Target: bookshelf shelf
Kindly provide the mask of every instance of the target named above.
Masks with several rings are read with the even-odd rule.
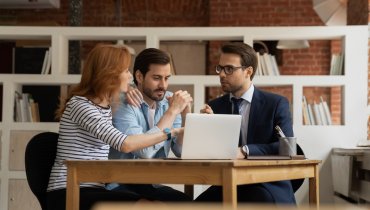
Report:
[[[12,130],[19,130],[24,131],[31,130],[29,131],[36,130],[47,130],[55,132],[58,132],[59,127],[59,123],[55,122],[12,122],[14,123],[10,123],[10,127],[12,127]]]
[[[39,75],[31,74],[33,75],[25,74],[2,74],[0,78],[0,84],[7,82],[7,83],[20,84],[30,85],[34,84],[41,85],[52,85],[71,84],[75,84],[79,82],[81,76],[79,75]]]
[[[306,75],[302,76],[292,75],[287,76],[283,75],[285,76],[257,76],[253,79],[256,84],[267,85],[293,85],[310,86],[314,85],[315,86],[325,86],[342,85],[346,83],[347,79],[343,76],[316,76]]]
[[[332,147],[339,146],[355,146],[358,140],[367,138],[367,115],[362,113],[370,113],[367,104],[367,58],[368,26],[348,26],[328,27],[322,26],[286,27],[153,27],[23,27],[0,26],[0,40],[48,40],[51,44],[51,71],[50,75],[26,74],[0,74],[0,84],[3,88],[2,120],[0,124],[1,138],[1,169],[0,209],[8,209],[9,197],[9,181],[15,179],[25,179],[24,171],[9,171],[9,160],[11,137],[11,132],[58,131],[58,122],[40,122],[36,123],[14,122],[13,118],[14,100],[15,91],[24,86],[60,86],[76,84],[80,79],[80,75],[68,75],[68,43],[75,40],[88,41],[103,41],[122,40],[139,41],[145,43],[145,47],[159,48],[162,41],[206,41],[239,40],[252,45],[255,40],[307,39],[308,40],[341,40],[343,44],[342,51],[344,55],[344,75],[293,75],[271,76],[255,76],[254,85],[271,87],[288,86],[292,88],[292,111],[294,131],[299,143],[304,150],[308,158],[319,159],[323,160],[322,170],[324,174],[320,175],[322,185],[320,189],[323,201],[327,201],[332,193],[330,183],[329,164],[325,164]],[[345,123],[341,125],[321,126],[302,125],[302,99],[304,87],[342,87],[343,119]],[[206,87],[219,87],[219,78],[215,75],[176,75],[171,78],[170,85],[185,85],[192,86],[194,90],[194,111],[198,113],[205,103]],[[297,196],[297,200],[304,200],[304,196],[307,192],[307,187],[302,187]],[[316,149],[319,144],[321,149]]]

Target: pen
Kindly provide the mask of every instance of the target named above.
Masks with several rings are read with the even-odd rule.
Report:
[[[275,130],[279,133],[277,134],[281,136],[279,137],[286,137],[282,130],[281,129],[277,124],[275,127]]]

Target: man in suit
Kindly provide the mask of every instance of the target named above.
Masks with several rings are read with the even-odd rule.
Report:
[[[245,158],[249,155],[277,155],[279,150],[279,145],[278,136],[273,128],[278,124],[287,136],[294,136],[293,132],[288,100],[284,97],[274,94],[265,92],[258,89],[254,86],[252,81],[256,71],[257,65],[257,60],[256,53],[253,48],[246,44],[238,42],[224,44],[221,49],[221,54],[219,63],[216,67],[216,71],[219,75],[221,86],[223,90],[226,94],[212,101],[201,110],[202,113],[229,114],[242,114],[242,121],[238,153],[238,158],[241,159]],[[290,180],[282,181],[258,184],[242,185],[237,187],[238,201],[245,202],[274,203],[295,204],[295,199]],[[222,188],[219,186],[212,186],[201,194],[196,200],[206,202],[222,200]]]

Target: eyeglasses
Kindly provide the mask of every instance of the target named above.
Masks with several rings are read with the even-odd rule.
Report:
[[[242,68],[246,68],[246,66],[241,66],[237,67],[231,66],[225,66],[217,65],[215,69],[217,74],[220,74],[222,70],[224,71],[226,75],[229,75],[234,74],[232,73],[238,69]]]

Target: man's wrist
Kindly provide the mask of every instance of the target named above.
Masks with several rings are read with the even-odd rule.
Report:
[[[170,106],[167,110],[166,113],[167,113],[171,116],[175,116],[179,113],[175,110],[175,108]]]

